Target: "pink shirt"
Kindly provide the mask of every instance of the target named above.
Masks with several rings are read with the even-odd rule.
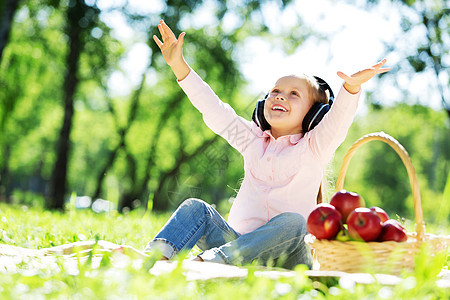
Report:
[[[263,225],[276,215],[285,212],[292,212],[299,213],[306,219],[315,206],[319,188],[326,165],[331,159],[338,146],[342,143],[353,120],[357,107],[360,93],[352,95],[342,87],[330,110],[316,127],[305,134],[298,134],[283,136],[276,139],[272,136],[270,130],[262,131],[253,121],[249,121],[237,115],[230,105],[221,101],[210,88],[192,69],[187,77],[178,83],[195,107],[202,113],[204,121],[209,128],[228,141],[228,143],[242,154],[244,159],[244,179],[230,211],[228,222],[233,229],[242,234],[250,232]]]

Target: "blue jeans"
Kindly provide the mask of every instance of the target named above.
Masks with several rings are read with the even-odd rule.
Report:
[[[228,224],[212,206],[199,199],[191,198],[184,201],[178,208],[153,240],[149,242],[144,251],[148,252],[155,250],[159,251],[169,259],[180,251],[193,248],[196,244],[203,251],[199,256],[205,261],[238,265],[248,264],[255,260],[264,265],[271,264],[291,269],[299,264],[306,264],[310,269],[312,265],[311,249],[304,243],[304,237],[307,233],[305,220],[300,214],[287,212],[276,216],[270,220],[264,225],[249,233],[241,235],[232,228]]]

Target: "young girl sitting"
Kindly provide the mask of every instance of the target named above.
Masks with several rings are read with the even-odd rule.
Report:
[[[181,87],[195,107],[202,113],[204,121],[209,128],[224,138],[243,155],[245,175],[242,185],[230,211],[227,223],[212,206],[201,200],[193,198],[185,200],[178,208],[153,240],[148,243],[145,251],[160,251],[165,259],[170,259],[179,252],[197,246],[203,251],[195,260],[232,264],[246,264],[256,260],[264,265],[270,262],[292,269],[296,264],[305,264],[311,267],[312,261],[310,251],[304,241],[304,237],[307,233],[305,220],[314,207],[325,167],[339,145],[343,142],[354,117],[361,92],[361,85],[376,75],[390,70],[383,67],[385,60],[350,76],[337,72],[345,82],[332,105],[333,95],[328,85],[319,78],[306,75],[295,76],[291,75],[279,78],[264,101],[259,101],[252,122],[237,115],[230,105],[222,102],[209,87],[189,66],[184,59],[182,49],[185,33],[181,33],[178,40],[163,20],[158,26],[163,41],[153,37],[159,47],[166,62],[172,69]]]

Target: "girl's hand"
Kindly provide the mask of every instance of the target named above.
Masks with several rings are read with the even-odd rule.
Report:
[[[162,37],[163,42],[161,42],[157,36],[153,34],[153,38],[160,49],[165,60],[168,65],[171,66],[182,61],[183,60],[182,49],[185,33],[183,32],[180,34],[178,40],[172,31],[162,19],[158,25],[158,28]]]
[[[172,69],[178,80],[180,81],[186,77],[189,73],[190,69],[183,57],[182,51],[182,47],[184,39],[185,34],[186,33],[182,32],[177,39],[172,31],[162,19],[158,25],[158,26],[163,42],[161,42],[157,36],[153,35],[154,40],[160,49],[164,58],[166,62]]]
[[[390,70],[390,68],[380,68],[386,63],[386,59],[383,60],[369,68],[360,71],[350,76],[347,75],[342,72],[337,72],[337,75],[345,81],[344,86],[347,91],[354,94],[359,92],[362,84],[366,82],[376,75],[379,74],[384,73]]]

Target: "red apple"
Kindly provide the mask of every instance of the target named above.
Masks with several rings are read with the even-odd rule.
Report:
[[[376,240],[380,234],[382,228],[382,224],[380,219],[376,213],[368,208],[360,207],[351,212],[347,220],[348,231],[351,238],[361,241],[362,240],[367,242]]]
[[[357,193],[351,192],[345,190],[341,190],[334,194],[330,200],[330,204],[334,206],[341,214],[343,219],[343,222],[346,223],[349,214],[355,209],[359,207],[365,207],[365,202],[363,198]]]
[[[342,226],[342,217],[338,210],[334,209],[336,208],[331,205],[326,203],[321,203],[312,211],[308,217],[307,222],[307,229],[309,233],[313,234],[316,238],[321,239],[334,239],[340,230]]]
[[[379,241],[388,241],[405,242],[407,239],[407,234],[405,228],[398,221],[390,219],[383,224],[381,232],[378,238]]]
[[[379,217],[382,223],[383,223],[390,219],[388,215],[382,208],[374,206],[369,208],[371,209],[370,210],[374,211]]]

